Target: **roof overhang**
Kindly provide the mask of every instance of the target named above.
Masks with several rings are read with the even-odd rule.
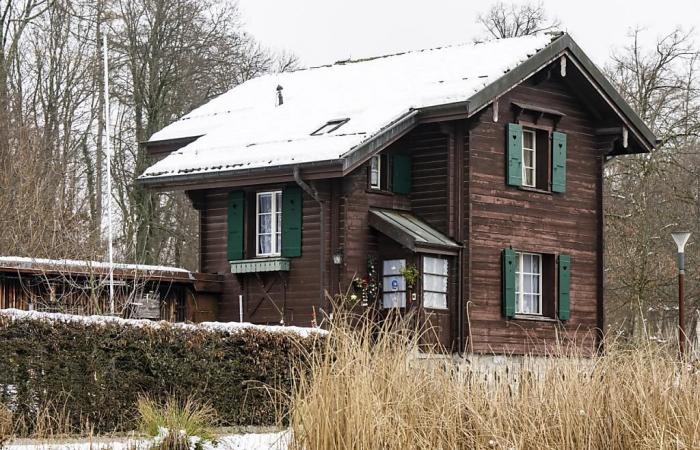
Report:
[[[637,140],[645,151],[651,151],[659,142],[654,134],[637,114],[622,97],[595,65],[568,34],[562,34],[546,47],[535,54],[522,63],[476,93],[468,99],[470,117],[490,105],[493,101],[554,62],[564,56],[568,58],[615,113]]]
[[[422,253],[456,255],[461,247],[460,245],[408,212],[395,210],[381,209],[369,209],[369,225],[386,236],[413,252]]]
[[[204,188],[232,187],[265,184],[286,183],[294,180],[294,168],[303,168],[303,178],[309,180],[334,178],[343,176],[343,159],[333,160],[244,169],[199,173],[195,172],[182,174],[139,178],[137,181],[143,185],[155,191],[194,190]]]

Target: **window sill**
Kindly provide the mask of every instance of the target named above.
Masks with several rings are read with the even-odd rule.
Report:
[[[540,189],[539,188],[524,186],[520,186],[519,189],[523,191],[525,191],[542,194],[552,195],[554,193],[550,190]]]
[[[244,273],[253,273],[279,271],[290,271],[290,259],[277,256],[275,257],[259,257],[254,259],[231,261],[230,262],[231,273],[243,274]]]
[[[368,188],[367,187],[366,192],[371,194],[386,195],[384,196],[394,195],[394,193],[390,191],[385,189],[380,189]]]
[[[526,320],[530,321],[549,322],[557,322],[557,319],[550,317],[538,315],[518,314],[516,314],[513,318],[513,320]]]

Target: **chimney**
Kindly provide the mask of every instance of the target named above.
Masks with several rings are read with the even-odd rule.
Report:
[[[276,89],[277,93],[277,106],[283,105],[284,101],[282,93],[283,87],[280,85],[278,85]]]

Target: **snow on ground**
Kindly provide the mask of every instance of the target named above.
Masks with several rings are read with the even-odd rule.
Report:
[[[130,450],[146,450],[151,441],[143,439],[125,439],[119,440],[112,440],[96,439],[92,441],[70,441],[46,443],[23,442],[10,444],[5,447],[6,450]],[[289,442],[289,433],[285,431],[268,433],[252,433],[220,436],[218,446],[205,445],[205,450],[286,450]]]
[[[165,326],[178,328],[197,329],[229,333],[235,333],[247,330],[257,330],[278,333],[290,333],[305,337],[317,334],[323,335],[328,332],[319,328],[310,328],[290,326],[273,326],[259,325],[242,322],[204,322],[196,324],[174,323],[163,321],[153,321],[142,319],[126,319],[109,316],[86,316],[21,310],[17,309],[0,309],[0,316],[8,317],[14,320],[38,320],[81,323],[86,324],[105,324],[110,323],[140,327],[152,327],[157,328]]]
[[[274,433],[264,433],[258,434],[252,433],[226,436],[221,438],[218,446],[213,448],[220,450],[283,450],[287,449],[289,442],[289,433],[285,431]]]

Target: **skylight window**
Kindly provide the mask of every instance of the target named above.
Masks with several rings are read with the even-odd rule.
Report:
[[[337,129],[346,123],[351,119],[345,118],[343,119],[338,119],[329,121],[325,124],[315,131],[310,134],[316,136],[325,134],[329,134]]]

